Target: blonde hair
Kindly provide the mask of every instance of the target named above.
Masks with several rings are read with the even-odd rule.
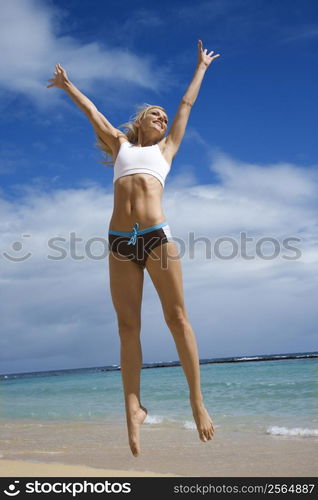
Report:
[[[130,143],[135,144],[138,139],[138,128],[135,124],[137,120],[142,120],[150,109],[156,108],[166,112],[164,108],[159,106],[152,105],[145,103],[138,107],[134,115],[130,117],[129,121],[118,126],[118,128],[125,127],[125,131],[121,135],[126,137]],[[102,140],[100,136],[97,136],[97,140],[96,145],[98,149],[105,153],[107,159],[107,155],[111,157],[112,155],[112,151],[110,147]],[[114,166],[112,159],[107,161],[102,161],[102,163],[110,167]]]

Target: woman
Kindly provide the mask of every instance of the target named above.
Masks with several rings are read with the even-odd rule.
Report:
[[[142,365],[142,354],[140,340],[142,294],[145,268],[149,274],[161,301],[165,320],[172,334],[189,387],[190,402],[200,439],[205,442],[212,439],[214,430],[212,421],[204,405],[200,385],[200,367],[195,336],[190,324],[184,303],[181,266],[176,245],[172,239],[161,205],[161,201],[165,179],[182,140],[192,106],[196,100],[205,72],[211,63],[219,54],[207,53],[199,39],[197,64],[193,78],[180,104],[167,136],[168,116],[161,106],[147,106],[138,113],[127,135],[115,128],[71,82],[62,66],[58,64],[48,87],[62,88],[88,117],[104,150],[112,155],[114,163],[114,207],[109,227],[109,268],[111,295],[117,317],[121,348],[121,369],[124,392],[129,443],[134,456],[140,455],[139,428],[146,418],[147,410],[140,402],[140,372]]]

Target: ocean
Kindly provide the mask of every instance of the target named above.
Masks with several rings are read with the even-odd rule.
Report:
[[[278,436],[318,439],[318,411],[317,372],[318,352],[270,355],[206,360],[201,361],[201,381],[205,404],[211,414],[215,427],[228,432],[248,432]],[[5,425],[16,424],[20,421],[78,423],[108,423],[125,424],[125,413],[120,370],[118,366],[114,366],[32,373],[0,375],[0,417]],[[145,424],[150,427],[163,426],[170,429],[177,428],[191,431],[195,429],[188,398],[188,387],[179,362],[146,364],[141,374],[141,402],[149,411]]]

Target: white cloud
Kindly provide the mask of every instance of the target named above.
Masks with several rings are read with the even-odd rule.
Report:
[[[47,80],[53,75],[55,63],[61,63],[67,70],[70,78],[75,81],[84,91],[90,89],[95,82],[102,81],[112,84],[132,84],[157,91],[164,84],[165,88],[168,74],[166,69],[153,64],[152,57],[145,55],[141,58],[127,49],[107,47],[96,41],[84,44],[72,36],[63,36],[58,29],[61,23],[62,11],[46,3],[35,0],[1,2],[0,29],[0,61],[2,69],[0,76],[0,87],[5,92],[17,92],[26,96],[39,106],[46,107],[50,105],[58,99],[59,93],[54,94],[51,88],[51,96],[48,100]]]
[[[186,241],[187,250],[182,259],[185,299],[190,318],[198,339],[200,357],[213,357],[230,355],[314,350],[317,331],[318,228],[316,222],[317,178],[312,170],[292,165],[263,166],[242,164],[222,154],[214,158],[211,168],[219,173],[220,183],[208,185],[181,183],[175,178],[168,179],[165,191],[164,210],[174,236]],[[2,331],[0,348],[2,372],[114,364],[119,360],[116,319],[109,290],[107,251],[107,230],[113,204],[112,185],[103,188],[93,184],[81,189],[46,191],[28,186],[23,199],[15,202],[2,198],[0,208],[3,215],[1,224],[2,272],[1,284],[4,292],[0,305]],[[178,359],[172,338],[164,322],[160,302],[149,276],[145,273],[145,288],[143,296],[142,323],[144,361]],[[280,245],[280,256],[271,260],[260,258],[246,260],[239,255],[230,260],[216,258],[215,247],[216,239],[227,236],[239,241],[241,231],[255,239],[247,245],[247,255],[255,256],[256,239],[266,235],[276,238]],[[302,238],[295,246],[301,249],[301,258],[294,260],[283,259],[283,254],[290,256],[295,254],[282,248],[283,239],[291,235]],[[204,244],[196,243],[194,258],[189,258],[189,231],[194,231],[195,238],[205,237],[212,250],[212,258],[206,258]],[[61,260],[50,260],[47,255],[58,256],[62,253],[47,247],[51,237],[62,237],[66,257]],[[31,257],[20,263],[11,261],[2,255],[4,251],[16,258],[31,251]],[[83,240],[77,242],[71,258],[70,244],[71,234]],[[90,245],[87,249],[104,259],[89,258],[83,247]],[[262,249],[264,255],[270,254],[274,248],[265,245]],[[223,256],[231,252],[232,245],[220,249]],[[283,186],[280,198],[278,184]],[[105,240],[92,242],[97,237]]]
[[[275,199],[291,205],[301,202],[302,199],[307,200],[316,198],[317,192],[318,173],[317,168],[308,169],[307,174],[304,175],[303,169],[291,164],[281,163],[262,167],[255,165],[240,163],[233,161],[227,156],[220,153],[214,154],[211,170],[219,175],[221,181],[229,191],[233,192],[237,191],[254,199]],[[237,174],[239,169],[240,175]]]

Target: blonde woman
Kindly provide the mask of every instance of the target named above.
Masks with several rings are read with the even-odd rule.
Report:
[[[125,133],[113,126],[88,98],[83,95],[71,82],[61,65],[57,63],[54,75],[47,87],[57,87],[65,90],[68,95],[85,114],[93,126],[102,149],[112,156],[114,164],[114,207],[109,226],[109,269],[111,296],[116,313],[121,346],[120,361],[124,393],[129,444],[133,455],[137,457],[140,453],[139,428],[146,418],[147,410],[140,402],[140,373],[142,365],[142,353],[140,340],[142,295],[145,269],[148,273],[159,295],[166,323],[173,336],[181,363],[189,386],[189,398],[200,439],[205,442],[212,439],[214,430],[212,421],[204,405],[200,384],[200,369],[196,339],[187,314],[184,301],[181,265],[176,245],[172,238],[161,204],[164,185],[172,160],[176,155],[184,135],[191,109],[197,97],[206,70],[219,55],[204,49],[199,39],[197,65],[191,82],[181,102],[167,135],[168,117],[162,106],[147,106],[139,111]]]

